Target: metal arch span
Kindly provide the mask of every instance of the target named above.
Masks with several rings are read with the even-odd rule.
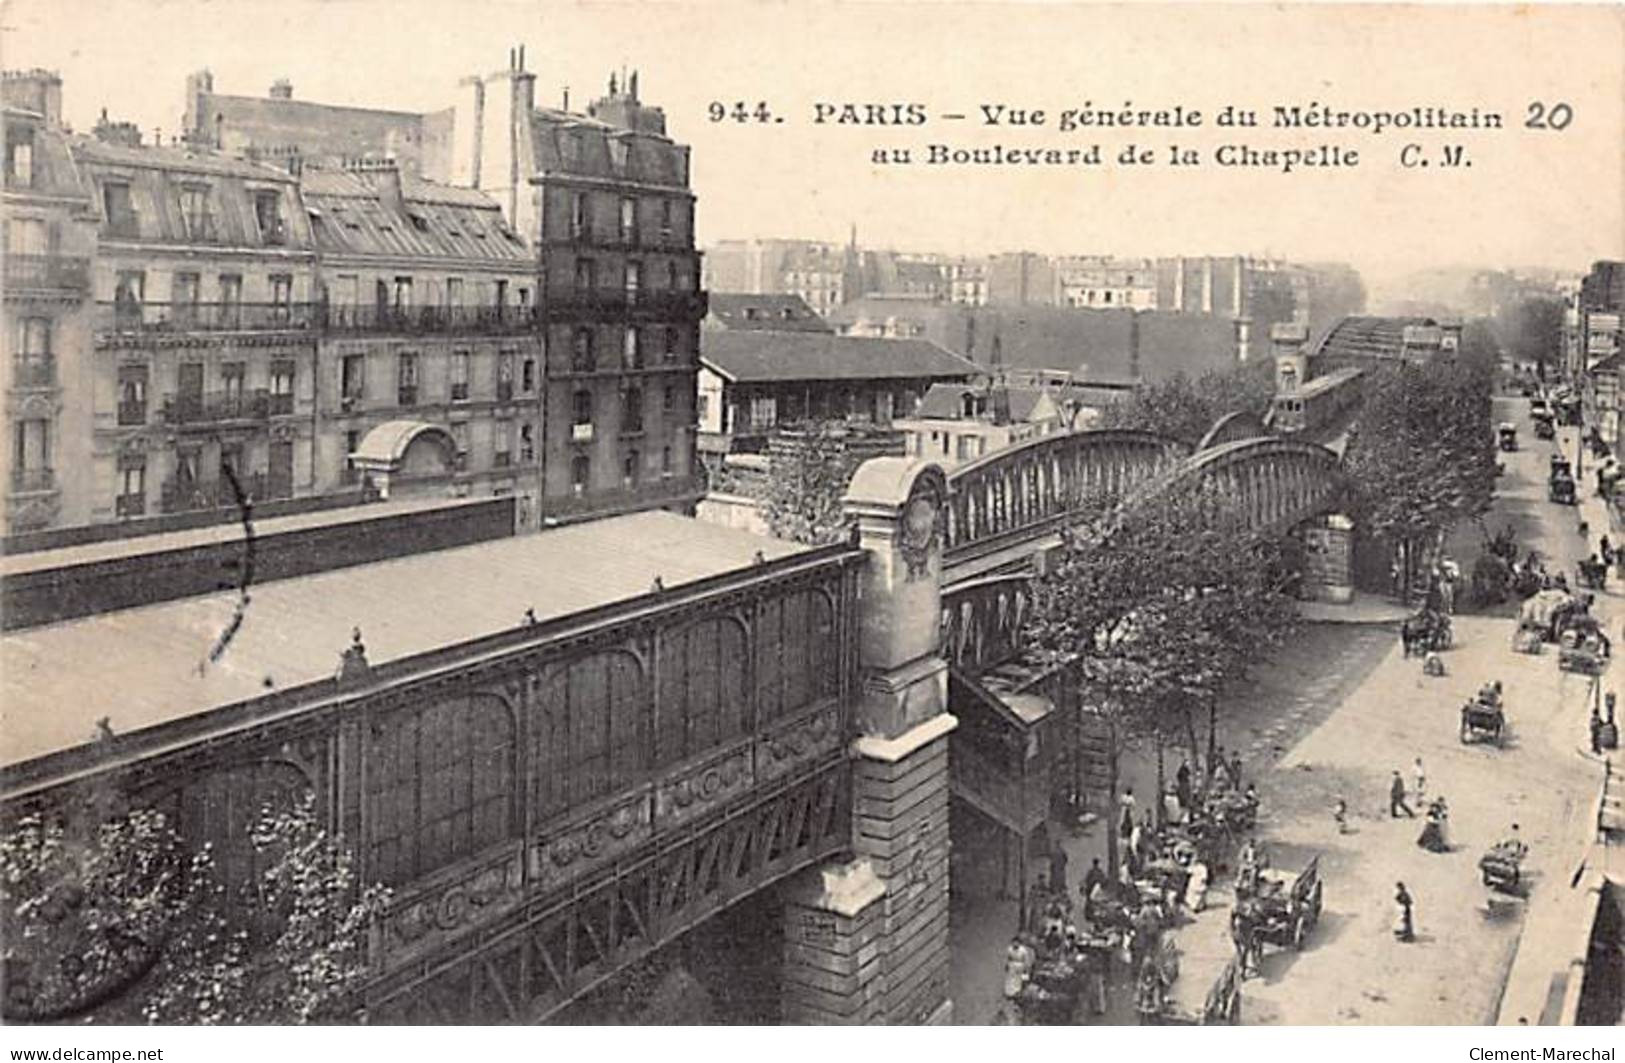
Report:
[[[1075,519],[1087,499],[1096,495],[1121,497],[1174,468],[1192,453],[1188,444],[1149,432],[1105,428],[1045,436],[999,451],[949,473],[943,565],[948,570],[1034,539]]]
[[[1234,411],[1219,417],[1195,447],[1198,453],[1229,442],[1265,437],[1270,435],[1267,422],[1249,411]]]
[[[1203,485],[1211,485],[1240,504],[1242,517],[1249,528],[1261,531],[1282,531],[1323,512],[1342,497],[1347,483],[1338,454],[1325,447],[1299,440],[1265,437],[1227,442],[1197,453],[1176,469],[1136,493],[1137,499],[1149,499],[1168,491],[1193,492]]]

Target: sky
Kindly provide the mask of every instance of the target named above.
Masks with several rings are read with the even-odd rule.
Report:
[[[0,17],[5,68],[50,67],[63,75],[66,119],[87,131],[100,110],[171,137],[179,129],[187,73],[208,66],[218,92],[258,96],[283,76],[303,100],[426,112],[450,105],[458,78],[505,68],[509,48],[524,44],[541,104],[558,105],[567,86],[574,110],[602,91],[611,70],[637,67],[643,100],[665,108],[670,134],[692,146],[700,241],[772,235],[844,241],[854,225],[864,246],[963,253],[1254,254],[1352,262],[1373,280],[1437,266],[1543,266],[1583,272],[1595,258],[1625,258],[1625,7],[1613,6],[1293,6],[739,2],[577,3],[489,0],[8,0]],[[1272,107],[1320,103],[1342,111],[1393,111],[1425,106],[1501,113],[1504,129],[1454,133],[1268,128]],[[1103,149],[1107,165],[931,166],[918,161],[930,146]],[[1088,106],[1201,109],[1208,119],[1201,129],[1060,130],[1059,112]],[[1273,168],[1217,167],[1214,152],[1223,145],[1359,151],[1361,164],[1283,174]],[[815,123],[816,105],[916,105],[928,116],[924,126]],[[986,127],[976,120],[982,105],[1045,110],[1045,125]],[[711,103],[764,103],[779,122],[711,121]],[[1262,128],[1217,129],[1212,119],[1225,104],[1260,111]],[[909,148],[912,165],[876,165],[874,150]],[[1155,165],[1116,165],[1126,146],[1152,150]],[[1441,166],[1441,145],[1461,144],[1471,166]],[[1431,168],[1399,166],[1404,144],[1418,144]],[[1174,145],[1195,149],[1200,165],[1168,166]],[[1526,127],[1534,104],[1563,130]]]

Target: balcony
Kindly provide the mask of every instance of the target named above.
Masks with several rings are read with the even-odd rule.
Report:
[[[4,257],[4,275],[7,292],[39,291],[83,293],[89,289],[89,261],[88,257],[45,254],[8,253]]]
[[[182,512],[237,507],[238,500],[229,481],[223,479],[186,481],[171,479],[162,484],[159,502],[159,512],[165,514]],[[238,483],[247,500],[260,500],[267,497],[267,478],[263,472],[238,477]]]
[[[501,402],[507,402],[512,400],[514,392],[513,382],[510,380],[500,380],[497,382],[496,393],[497,400]]]
[[[56,487],[54,469],[47,467],[34,467],[32,468],[17,468],[12,471],[12,494],[55,491]]]
[[[162,408],[162,420],[169,425],[194,425],[233,421],[264,421],[270,414],[270,397],[265,389],[169,394],[164,397]]]
[[[310,304],[273,303],[170,303],[98,302],[94,327],[98,333],[125,335],[175,334],[203,332],[306,330],[312,328],[314,315]]]
[[[469,394],[469,385],[465,380],[464,382],[454,382],[449,385],[449,394],[451,402],[463,402],[468,400]]]
[[[115,496],[115,515],[119,518],[132,518],[141,517],[146,514],[146,499],[144,495],[134,493]]]
[[[54,358],[49,355],[36,355],[31,357],[22,357],[15,359],[13,364],[12,385],[13,389],[51,389],[57,386],[56,368]]]
[[[135,426],[146,425],[148,418],[148,408],[146,402],[128,403],[120,402],[117,408],[117,424],[121,426]]]
[[[290,391],[280,393],[273,393],[268,396],[268,404],[269,414],[273,416],[288,415],[294,413],[294,396]]]
[[[418,387],[414,384],[403,384],[398,386],[397,393],[397,405],[403,407],[415,406],[418,402]]]
[[[520,306],[452,307],[362,307],[325,305],[319,308],[318,318],[323,328],[332,333],[396,333],[415,334],[497,333],[526,330],[535,322],[533,308]]]
[[[497,451],[493,453],[493,468],[508,468],[511,464],[511,454],[507,451]]]

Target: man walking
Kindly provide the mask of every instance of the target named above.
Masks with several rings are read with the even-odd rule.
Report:
[[[1394,769],[1390,789],[1390,812],[1391,818],[1398,818],[1402,811],[1407,817],[1414,818],[1415,814],[1406,802],[1406,792],[1400,770]]]
[[[1058,831],[1050,836],[1050,851],[1049,855],[1051,888],[1058,894],[1064,897],[1068,891],[1068,868],[1069,858],[1060,840]]]
[[[1187,820],[1191,817],[1192,809],[1192,787],[1191,772],[1188,760],[1183,759],[1176,773],[1176,792],[1181,813]]]

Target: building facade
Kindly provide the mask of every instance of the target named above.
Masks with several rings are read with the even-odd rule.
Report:
[[[1152,310],[1157,308],[1157,278],[1155,261],[1147,259],[1122,259],[1105,256],[1080,256],[1059,259],[1056,265],[1059,305],[1074,308],[1128,308],[1136,310]]]
[[[71,149],[85,181],[93,188],[98,219],[98,249],[92,274],[95,359],[93,456],[89,468],[89,521],[234,507],[240,494],[263,500],[312,493],[317,482],[313,463],[317,390],[314,239],[293,178],[284,171],[215,155],[158,147],[129,147],[75,137]]]
[[[90,261],[96,243],[90,191],[75,168],[60,121],[61,82],[55,75],[40,70],[4,76],[5,158],[4,183],[5,233],[3,334],[11,356],[0,361],[8,438],[5,444],[3,530],[9,534],[89,519],[92,502],[90,426],[95,364],[89,330],[92,303]]]
[[[543,384],[532,249],[507,223],[494,200],[480,192],[437,184],[404,173],[387,159],[340,172],[306,168],[300,182],[320,258],[319,423],[314,460],[314,486],[319,493],[343,490],[372,468],[355,468],[350,455],[365,451],[367,459],[390,461],[390,451],[364,445],[371,430],[393,422],[421,423],[443,431],[448,467],[414,470],[426,487],[469,495],[517,494],[520,525],[534,525],[540,487]]]

